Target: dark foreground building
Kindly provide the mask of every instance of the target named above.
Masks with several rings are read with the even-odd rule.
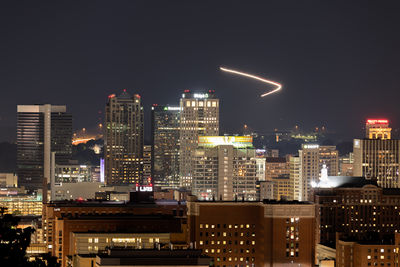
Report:
[[[313,200],[316,205],[316,232],[317,242],[331,247],[335,247],[336,241],[336,233],[339,232],[348,237],[354,238],[361,240],[366,236],[377,236],[378,239],[384,239],[388,236],[400,231],[400,189],[391,189],[378,187],[375,181],[360,177],[328,176],[330,187],[322,188],[314,188],[313,193]]]
[[[115,233],[181,233],[183,236],[186,232],[186,206],[174,201],[158,201],[154,202],[150,201],[123,202],[101,201],[57,201],[50,203],[44,204],[43,223],[45,242],[51,254],[58,257],[63,267],[66,266],[67,258],[73,254],[71,240],[73,233],[104,233],[106,232]],[[93,244],[86,244],[94,247],[98,245],[93,240]],[[186,237],[182,236],[182,242],[186,242]],[[107,243],[112,244],[111,238]]]
[[[292,201],[288,202],[280,201],[248,202],[196,201],[193,197],[187,202],[188,212],[188,226],[190,230],[189,237],[191,243],[198,249],[202,249],[205,254],[214,258],[215,266],[292,266],[313,266],[314,260],[315,238],[315,207],[312,203]]]
[[[114,248],[106,251],[106,253],[97,255],[96,260],[96,266],[100,267],[129,266],[175,266],[179,267],[192,266],[204,266],[202,267],[214,266],[212,262],[212,258],[207,256],[203,255],[201,250],[186,249],[184,250],[176,250],[172,249],[168,250],[160,250],[156,249],[148,250],[134,250],[123,248]]]

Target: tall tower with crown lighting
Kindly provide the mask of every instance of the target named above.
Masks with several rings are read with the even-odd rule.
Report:
[[[205,92],[192,92],[189,90],[185,90],[180,101],[181,118],[180,121],[180,172],[180,186],[185,187],[190,189],[192,187],[193,167],[194,167],[193,154],[197,147],[199,136],[219,136],[219,100],[216,96],[214,90],[209,90]]]
[[[105,115],[105,151],[105,180],[107,184],[133,184],[142,182],[141,178],[143,163],[144,129],[143,114],[143,109],[140,95],[136,94],[132,96],[124,89],[122,93],[117,96],[114,94],[109,95]]]

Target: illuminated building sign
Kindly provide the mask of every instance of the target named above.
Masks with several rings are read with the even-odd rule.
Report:
[[[214,147],[220,145],[232,145],[236,148],[246,148],[253,147],[253,138],[250,136],[199,136],[198,141],[198,145],[204,147]]]
[[[194,98],[200,98],[198,99],[208,98],[208,93],[195,93],[193,94]]]
[[[139,184],[136,184],[136,191],[139,192],[153,192],[153,188],[152,184],[148,185],[144,185],[140,186]]]
[[[180,107],[164,107],[163,109],[166,111],[179,111],[180,109]]]
[[[367,124],[387,124],[390,122],[386,119],[368,119],[367,122]]]

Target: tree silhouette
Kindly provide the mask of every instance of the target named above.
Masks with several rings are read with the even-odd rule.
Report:
[[[29,261],[26,255],[26,250],[30,243],[32,234],[35,230],[33,228],[29,227],[22,229],[17,227],[20,219],[12,214],[6,214],[7,208],[0,207],[0,266],[33,267],[55,267],[60,266],[57,262],[56,258],[46,254],[36,258],[32,261]]]

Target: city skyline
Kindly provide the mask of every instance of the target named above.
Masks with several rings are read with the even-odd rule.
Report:
[[[0,106],[0,141],[15,141],[15,108],[17,104],[50,103],[67,105],[74,118],[74,128],[93,127],[104,107],[107,95],[118,92],[124,88],[143,97],[146,137],[150,132],[150,111],[152,103],[176,105],[182,90],[216,90],[221,100],[221,133],[237,133],[245,123],[258,132],[267,132],[275,128],[285,129],[298,125],[305,129],[324,125],[330,130],[345,134],[348,139],[362,136],[361,126],[367,117],[388,117],[395,129],[400,115],[396,108],[398,75],[396,67],[399,55],[396,48],[400,40],[396,33],[399,27],[395,5],[390,7],[375,3],[358,4],[345,2],[325,3],[309,1],[289,5],[282,3],[257,3],[242,6],[239,2],[226,2],[194,4],[179,2],[160,3],[156,5],[125,2],[112,3],[98,1],[78,3],[7,3],[3,10],[4,39],[2,54],[4,61],[0,70],[2,77],[0,85],[7,93]],[[258,82],[231,76],[218,70],[222,64],[282,83],[284,90],[262,99],[258,97],[265,85]],[[24,16],[18,17],[22,9]]]

